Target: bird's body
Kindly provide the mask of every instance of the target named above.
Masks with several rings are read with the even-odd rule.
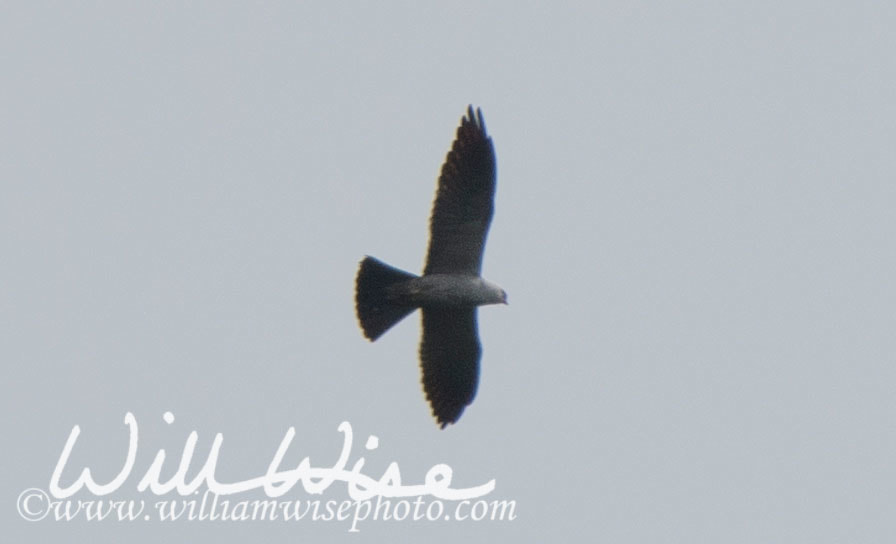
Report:
[[[457,136],[442,168],[430,223],[430,244],[423,275],[419,276],[397,269],[368,256],[360,264],[356,282],[356,310],[364,335],[374,341],[403,318],[418,308],[422,310],[423,331],[420,353],[424,389],[435,416],[442,427],[457,421],[466,406],[472,402],[477,389],[481,351],[476,324],[476,307],[507,302],[506,294],[501,288],[479,276],[487,231],[492,217],[495,186],[495,158],[492,143],[486,132],[481,112],[470,107],[457,132]]]
[[[435,307],[461,308],[466,307],[502,303],[506,303],[506,295],[500,287],[478,276],[445,274],[430,274],[414,278],[401,285],[397,291],[400,296],[422,308]]]

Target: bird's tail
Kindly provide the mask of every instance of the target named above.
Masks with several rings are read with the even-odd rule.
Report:
[[[394,296],[395,290],[389,288],[416,277],[415,275],[390,266],[374,258],[367,256],[361,261],[356,281],[356,312],[365,336],[373,342],[390,328],[417,308],[402,302],[398,297]]]

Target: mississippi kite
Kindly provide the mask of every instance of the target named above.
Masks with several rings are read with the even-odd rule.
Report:
[[[466,406],[472,403],[477,389],[481,353],[476,320],[478,306],[508,302],[506,294],[500,287],[481,278],[482,257],[488,228],[493,214],[496,171],[494,148],[486,130],[481,111],[469,107],[442,168],[430,221],[430,243],[423,275],[419,276],[397,269],[368,256],[361,261],[356,281],[356,311],[365,337],[373,341],[406,316],[418,308],[422,311],[422,338],[419,351],[424,391],[440,428],[458,420]]]

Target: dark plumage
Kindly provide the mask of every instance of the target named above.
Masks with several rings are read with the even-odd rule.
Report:
[[[361,261],[356,281],[356,310],[365,338],[376,340],[392,326],[418,308],[422,309],[423,333],[419,352],[423,376],[423,387],[435,417],[442,428],[458,420],[465,407],[472,403],[477,388],[481,353],[476,320],[477,306],[506,302],[506,295],[502,289],[480,277],[485,241],[493,213],[496,172],[494,149],[486,130],[481,111],[470,106],[457,131],[456,138],[442,168],[430,222],[430,242],[423,274],[419,276],[394,268],[371,257]]]

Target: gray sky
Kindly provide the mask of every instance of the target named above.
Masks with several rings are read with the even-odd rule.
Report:
[[[12,541],[80,540],[146,542],[189,537],[221,541],[353,538],[345,523],[25,522],[15,512],[15,499],[25,487],[45,487],[73,424],[83,431],[70,463],[109,480],[121,466],[127,442],[124,414],[132,411],[140,424],[139,473],[163,446],[176,458],[189,431],[198,431],[197,458],[223,432],[218,474],[225,480],[263,473],[287,428],[296,427],[293,456],[332,466],[342,444],[338,423],[350,420],[356,435],[352,461],[364,454],[371,476],[397,460],[406,483],[420,483],[429,466],[449,463],[458,487],[497,481],[490,499],[517,500],[517,520],[510,522],[367,522],[360,527],[365,541],[394,541],[395,535],[429,542],[572,539],[587,534],[602,542],[884,542],[896,539],[896,380],[894,328],[896,79],[896,9],[877,3],[731,3],[656,7],[623,2],[563,9],[504,2],[439,6],[303,4],[78,7],[20,2],[4,8],[0,23],[0,357],[7,370],[4,382],[3,524]],[[352,310],[356,264],[366,253],[416,273],[422,266],[435,179],[467,103],[481,106],[499,158],[496,211],[485,254],[484,275],[508,290],[510,306],[481,309],[482,373],[477,399],[456,425],[439,432],[421,391],[417,357],[419,317],[414,315],[372,345],[362,338]],[[371,433],[380,438],[377,451],[361,448]],[[336,484],[328,498],[346,498]]]

